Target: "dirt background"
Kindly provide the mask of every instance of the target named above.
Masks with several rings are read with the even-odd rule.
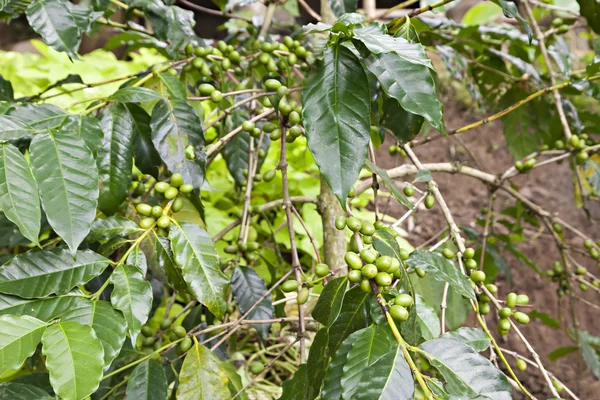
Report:
[[[588,218],[585,212],[575,207],[571,172],[567,163],[549,165],[511,179],[519,186],[521,193],[547,210],[556,214],[576,228],[595,238],[600,238],[600,230],[595,221],[600,214],[600,203],[588,202],[587,206],[592,217]],[[506,147],[501,122],[494,122],[453,137],[445,138],[414,149],[422,163],[455,161],[477,168],[477,164],[465,150],[465,145],[486,171],[495,174],[505,172],[514,162]],[[536,319],[528,325],[522,326],[521,330],[540,357],[545,366],[582,399],[600,398],[600,382],[596,381],[575,352],[551,363],[546,356],[556,348],[574,345],[565,332],[545,326]],[[568,328],[572,323],[568,301],[563,297],[562,306],[556,293],[557,284],[546,278],[542,278],[528,266],[521,263],[508,251],[502,252],[512,273],[514,287],[510,287],[503,276],[499,275],[497,283],[501,298],[511,291],[528,294],[534,309],[561,320],[563,327]],[[488,188],[474,178],[444,173],[433,173],[434,177],[458,225],[474,227],[481,233],[483,229],[475,224],[482,208],[488,205]],[[542,235],[527,242],[516,244],[518,248],[542,270],[551,268],[553,261],[558,259],[558,252],[550,236]],[[433,210],[418,215],[410,235],[411,244],[418,246],[447,226],[440,209],[437,205]],[[479,120],[483,117],[457,102],[454,93],[447,91],[444,95],[444,113],[447,125],[451,130]],[[524,372],[516,372],[527,388],[538,398],[552,397],[539,371],[531,366]],[[596,336],[600,335],[600,325],[595,321],[598,311],[576,301],[577,318],[580,328]],[[386,145],[377,150],[377,165],[388,169],[410,161],[399,156],[389,156]],[[500,346],[528,355],[526,348],[516,335],[511,332],[506,340],[495,334]],[[496,211],[514,203],[513,198],[498,190],[494,207]],[[583,293],[576,289],[577,295],[597,304],[600,296],[597,292]],[[577,259],[593,273],[597,273],[597,267],[586,258],[579,255]],[[399,216],[406,211],[397,204],[392,204],[387,212],[394,216]],[[569,242],[581,247],[581,240],[566,232]],[[488,324],[495,329],[495,316],[487,315]],[[513,366],[514,358],[507,357]],[[515,390],[515,398],[519,398],[519,392]],[[568,398],[564,390],[561,395]]]

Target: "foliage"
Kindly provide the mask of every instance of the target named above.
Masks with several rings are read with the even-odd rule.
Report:
[[[509,285],[513,276],[501,252],[510,252],[524,265],[556,282],[558,297],[598,288],[600,282],[575,259],[571,235],[584,239],[584,255],[600,260],[599,245],[520,193],[511,178],[535,168],[568,159],[578,194],[577,206],[598,195],[598,67],[598,54],[591,51],[579,60],[562,37],[579,18],[570,10],[524,1],[523,16],[513,2],[500,0],[474,6],[460,23],[426,15],[450,2],[431,3],[384,24],[357,13],[355,1],[323,1],[323,21],[288,31],[290,36],[269,34],[276,3],[271,1],[260,27],[236,11],[252,2],[216,2],[228,18],[226,41],[210,41],[195,36],[194,12],[161,0],[95,1],[74,4],[65,0],[0,1],[0,17],[9,20],[23,15],[45,43],[33,42],[42,56],[0,53],[0,259],[0,398],[115,399],[119,398],[178,399],[278,398],[287,399],[477,398],[508,399],[520,392],[532,396],[518,374],[530,363],[538,367],[555,398],[561,385],[531,351],[533,359],[499,347],[496,337],[514,333],[532,349],[518,327],[534,318],[553,328],[564,328],[577,346],[559,348],[548,357],[554,360],[577,350],[596,379],[600,374],[600,340],[573,321],[562,321],[535,309],[526,315],[527,294],[501,293],[494,282],[503,275]],[[423,164],[412,148],[475,128],[501,118],[508,150],[515,158],[515,166],[498,175],[452,163]],[[506,192],[515,202],[500,210],[484,210],[476,228],[457,226],[434,178],[436,173],[461,173],[489,185],[489,204],[495,205],[495,191]],[[468,93],[474,107],[488,116],[458,130],[446,127],[438,89],[448,76]],[[447,226],[436,246],[414,250],[400,225],[410,216],[440,207]],[[562,259],[544,271],[517,248],[532,228],[549,231]],[[118,61],[106,50],[79,55],[82,37],[95,33],[104,24],[118,32],[106,45],[109,50],[125,43],[130,61]],[[389,171],[376,163],[375,149],[391,139],[390,154],[406,156],[409,162]],[[595,2],[580,2],[582,16],[596,33],[598,18]],[[406,215],[393,217],[380,213],[381,198],[397,201]],[[333,226],[343,232],[341,245],[323,232]],[[516,21],[515,25],[495,24],[499,12]],[[298,2],[287,0],[282,8],[297,16]],[[326,221],[324,209],[336,209],[342,208],[335,219]],[[539,21],[559,15],[543,33]],[[479,327],[463,327],[470,314]],[[431,62],[431,54],[440,54],[440,66]],[[399,186],[399,180],[410,175],[415,179]],[[127,20],[116,20],[120,8]],[[489,348],[496,364],[485,357]],[[591,32],[595,52],[600,46]]]

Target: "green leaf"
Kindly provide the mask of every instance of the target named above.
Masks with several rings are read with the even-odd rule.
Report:
[[[433,69],[433,65],[428,58],[424,48],[420,43],[411,43],[407,40],[401,37],[395,37],[391,36],[385,32],[385,26],[378,23],[374,23],[369,25],[355,28],[354,33],[355,40],[363,44],[370,52],[375,54],[386,53],[395,53],[410,63],[419,64],[427,67]]]
[[[115,358],[118,356],[125,341],[127,324],[122,315],[114,310],[108,301],[92,301],[86,300],[80,302],[77,306],[70,309],[68,313],[61,318],[61,321],[72,321],[77,322],[83,325],[87,325],[92,327],[97,337],[101,342],[104,353],[104,370],[108,369]]]
[[[329,343],[330,353],[335,353],[338,348],[348,335],[369,325],[368,306],[369,293],[363,292],[357,285],[346,292],[341,309],[337,318],[329,328]]]
[[[145,276],[148,270],[147,261],[146,257],[143,251],[138,247],[130,252],[125,263],[137,267],[141,271],[143,276]]]
[[[29,316],[4,315],[0,317],[0,374],[4,374],[7,371],[18,369],[28,357],[32,356],[38,345],[47,326],[44,322]]]
[[[0,115],[0,141],[4,142],[5,141],[14,140],[31,137],[35,134],[35,130],[31,126],[17,118],[10,116],[4,115]]]
[[[559,321],[545,313],[535,310],[530,311],[528,314],[531,318],[538,319],[545,325],[552,328],[556,329],[560,329],[561,325]]]
[[[462,274],[460,270],[453,265],[453,263],[443,257],[439,254],[425,250],[417,250],[412,252],[406,263],[414,270],[421,268],[427,272],[432,274],[433,278],[439,281],[448,283],[453,290],[464,297],[475,300],[476,298],[473,290],[469,283],[468,279]]]
[[[91,242],[95,242],[95,241],[111,239],[117,236],[125,237],[135,233],[139,233],[143,231],[136,223],[126,218],[116,216],[113,216],[102,219],[98,219],[93,222],[90,232],[86,238],[86,241]]]
[[[428,170],[419,170],[415,176],[413,183],[428,182],[432,180],[433,178],[430,171]]]
[[[225,371],[221,367],[221,362],[210,350],[203,346],[196,343],[190,350],[184,359],[179,378],[179,385],[177,389],[177,400],[211,400],[230,399],[231,397],[228,387],[228,377]]]
[[[369,328],[364,328],[353,333],[346,338],[337,349],[332,358],[326,373],[321,394],[321,399],[340,399],[342,391],[341,383],[341,379],[344,371],[344,367],[348,359],[348,354],[352,348],[353,344],[362,333]]]
[[[328,328],[334,323],[340,313],[348,286],[348,281],[346,277],[338,277],[328,282],[323,289],[315,306],[311,314],[314,319]]]
[[[142,87],[125,87],[118,90],[109,97],[109,100],[114,101],[125,103],[136,103],[157,100],[163,97],[158,93],[150,89]]]
[[[506,376],[489,361],[470,346],[455,340],[440,338],[423,343],[419,347],[426,352],[430,364],[436,368],[444,378],[446,382],[445,388],[448,393],[458,396],[466,396],[473,398],[480,396],[484,396],[493,400],[511,400],[511,387]]]
[[[225,298],[228,280],[221,270],[217,252],[208,233],[197,225],[185,222],[171,225],[170,233],[171,245],[175,259],[182,272],[183,277],[187,284],[190,291],[199,302],[203,304],[218,318],[222,318],[226,310],[226,303]]]
[[[127,108],[121,104],[113,104],[105,111],[102,121],[102,127],[104,134],[103,146],[99,149],[97,161],[100,184],[100,192],[98,202],[98,208],[106,215],[114,214],[127,196],[132,178],[133,158],[133,121]]]
[[[187,93],[186,89],[184,85],[177,76],[173,76],[169,74],[165,73],[158,74],[162,94],[165,96],[167,95],[176,99],[184,100],[187,99]]]
[[[12,382],[8,382],[0,384],[0,400],[51,400],[55,399],[42,389],[34,385]]]
[[[76,286],[83,284],[102,273],[108,264],[108,260],[89,249],[75,252],[75,258],[65,250],[58,249],[51,251],[31,251],[18,255],[13,258],[0,269],[0,293],[15,295],[25,298],[38,298],[45,297],[51,294],[65,295]]]
[[[600,5],[593,0],[577,0],[578,5],[579,4],[581,15],[585,17],[587,21],[589,27],[596,33],[600,33]]]
[[[47,327],[42,337],[42,352],[46,359],[46,366],[50,374],[50,381],[57,396],[66,400],[80,400],[85,398],[96,391],[99,386],[103,372],[103,346],[91,327],[74,322],[61,322]]]
[[[594,377],[594,378],[599,379],[600,377],[600,356],[597,350],[591,345],[598,345],[598,338],[593,337],[588,333],[584,331],[579,331],[580,347],[580,351],[583,359],[588,368]]]
[[[502,15],[502,9],[498,5],[491,3],[477,3],[470,8],[465,14],[462,19],[462,23],[469,26],[486,24],[492,22]]]
[[[231,279],[231,289],[234,299],[238,305],[242,314],[244,314],[260,299],[267,290],[265,282],[258,275],[255,271],[247,267],[240,266],[234,269]],[[272,319],[274,315],[274,310],[270,293],[247,317],[248,320],[259,320]],[[253,325],[263,339],[267,337],[271,326],[270,324]]]
[[[407,207],[412,210],[414,206],[404,195],[395,184],[393,180],[389,176],[386,170],[378,167],[370,160],[366,159],[365,162],[365,167],[370,171],[378,175],[383,181],[385,185],[390,191],[394,198]]]
[[[369,132],[370,98],[368,79],[357,57],[346,47],[337,44],[325,49],[322,61],[318,62],[318,68],[302,93],[303,117],[309,147],[322,174],[345,210],[347,196],[357,179],[366,158],[367,149],[370,138]]]
[[[82,115],[70,115],[67,120],[62,126],[62,130],[74,132],[80,136],[91,151],[96,155],[104,140],[104,133],[99,121],[97,119],[90,116]]]
[[[431,125],[441,133],[445,134],[443,124],[442,105],[437,99],[434,81],[427,63],[429,62],[423,49],[423,56],[418,58],[404,57],[396,53],[370,54],[365,60],[366,68],[377,78],[386,94],[397,100],[404,109],[411,113],[423,116]]]
[[[569,354],[578,350],[578,348],[574,346],[568,346],[566,347],[560,347],[554,350],[548,354],[548,359],[551,361],[564,357]]]
[[[122,312],[126,321],[132,344],[135,348],[136,338],[140,331],[143,324],[145,324],[149,316],[153,297],[151,283],[145,280],[140,270],[136,267],[128,265],[119,265],[113,272],[110,278],[111,282],[115,287],[111,294],[111,302],[114,308]]]
[[[354,13],[357,8],[357,0],[328,0],[329,5],[335,17],[339,17],[338,18],[344,14],[350,13]]]
[[[169,239],[161,236],[157,236],[156,245],[155,244],[158,265],[165,273],[168,281],[174,288],[180,291],[187,291],[187,286],[180,270],[175,261],[172,251]]]
[[[507,0],[490,0],[494,3],[501,7],[504,14],[507,18],[515,18],[521,23],[527,34],[529,39],[529,43],[531,44],[533,36],[530,26],[527,20],[520,16],[517,6],[514,2]]]
[[[0,210],[4,212],[7,218],[18,226],[21,234],[30,240],[35,244],[39,244],[38,239],[41,222],[41,212],[36,183],[26,159],[18,149],[9,143],[4,143],[0,145]]]
[[[26,315],[47,322],[61,315],[76,305],[81,299],[82,293],[77,290],[62,296],[55,296],[39,299],[25,299],[15,296],[0,294],[0,315],[12,314],[13,315]]]
[[[203,147],[204,139],[202,123],[195,110],[187,101],[178,99],[169,100],[163,99],[158,101],[153,110],[151,119],[152,141],[159,154],[171,173],[180,173],[183,177],[185,182],[193,185],[195,189],[200,189],[204,180],[205,160]],[[185,151],[188,145],[193,146],[196,156],[196,160],[188,160],[185,155]]]
[[[25,103],[25,105],[18,105],[9,115],[22,121],[27,121],[27,124],[36,130],[40,131],[59,127],[66,121],[69,116],[64,110],[54,105],[48,104],[41,104]]]
[[[162,366],[156,360],[150,359],[144,361],[135,368],[131,374],[127,385],[126,394],[126,398],[142,400],[168,400],[168,381]]]
[[[441,329],[440,321],[435,310],[424,302],[423,298],[418,294],[415,295],[415,304],[416,318],[419,325],[422,339],[426,341],[439,337]]]
[[[128,103],[127,107],[132,117],[134,133],[134,139],[133,152],[136,166],[145,174],[149,174],[158,179],[158,168],[162,163],[161,159],[152,142],[150,123],[150,115],[142,108],[136,104]]]
[[[441,338],[457,340],[468,345],[478,352],[482,352],[488,348],[490,344],[490,340],[488,336],[481,329],[466,327],[462,327],[457,330],[444,333]]]
[[[14,100],[14,92],[13,87],[10,81],[5,79],[1,74],[0,76],[0,101],[4,101],[11,102]],[[0,8],[0,12],[4,10],[4,8]]]
[[[34,0],[27,8],[26,13],[29,24],[33,29],[37,33],[44,39],[45,43],[60,52],[66,52],[73,59],[79,59],[77,54],[81,39],[81,32],[71,11],[68,2],[60,0]]]
[[[98,173],[92,153],[81,138],[62,131],[47,132],[49,133],[39,134],[32,140],[30,148],[32,169],[37,182],[43,207],[51,226],[57,234],[61,236],[73,254],[88,233],[95,217],[98,195]]]
[[[223,156],[226,161],[228,169],[238,185],[243,186],[241,183],[247,179],[244,175],[244,170],[248,171],[248,162],[250,141],[251,137],[249,133],[245,132],[240,132],[231,139],[223,149]],[[263,139],[261,147],[266,153],[269,150],[270,140],[266,134]],[[260,171],[260,168],[264,159],[259,157],[259,162],[257,166],[257,171]],[[253,139],[254,141],[254,149],[258,144],[258,140]]]
[[[381,119],[381,124],[390,130],[397,139],[403,142],[407,142],[415,138],[419,133],[423,124],[424,120],[422,116],[409,112],[400,106],[399,102],[384,95]]]
[[[223,361],[225,362],[221,362],[221,369],[227,374],[229,381],[229,389],[232,396],[239,394],[236,398],[240,398],[240,400],[249,400],[247,393],[241,391],[243,387],[242,381],[240,376],[237,372],[234,366],[229,362]]]

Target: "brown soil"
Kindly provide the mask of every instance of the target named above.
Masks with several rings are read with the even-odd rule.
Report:
[[[497,122],[461,134],[456,138],[445,138],[414,149],[421,162],[443,162],[454,161],[477,167],[477,165],[464,149],[463,143],[488,173],[501,173],[511,166],[513,161],[506,148],[501,124]],[[513,179],[525,196],[594,238],[600,238],[600,231],[593,218],[588,220],[585,211],[575,208],[571,172],[567,163],[549,165]],[[564,331],[550,328],[535,320],[521,329],[546,367],[583,399],[598,398],[600,383],[594,379],[575,352],[551,363],[546,356],[557,347],[574,345]],[[565,298],[560,306],[556,291],[556,284],[545,278],[541,278],[529,267],[520,262],[505,250],[503,254],[512,272],[514,288],[510,288],[502,276],[498,280],[501,298],[511,291],[528,294],[535,309],[562,320],[562,326],[567,330],[571,325],[569,301]],[[473,178],[457,175],[435,173],[434,177],[458,225],[469,226],[482,232],[482,228],[474,224],[482,209],[487,206],[488,188]],[[543,270],[550,268],[554,260],[558,259],[558,252],[552,240],[543,235],[535,239],[517,244],[518,248]],[[430,212],[420,211],[415,225],[410,235],[410,240],[415,246],[430,238],[446,226],[438,205]],[[457,128],[482,118],[459,103],[451,96],[446,96],[444,115],[448,128]],[[532,393],[539,398],[552,397],[538,370],[531,367],[518,375]],[[600,337],[600,326],[594,321],[598,311],[577,301],[575,305],[577,318],[580,328]],[[400,157],[389,157],[386,145],[378,150],[377,165],[388,169],[409,161]],[[500,346],[528,355],[527,350],[517,336],[511,333],[506,340],[497,336]],[[498,191],[494,209],[499,210],[515,202],[504,193]],[[590,201],[587,206],[592,216],[600,217],[600,204]],[[577,295],[593,302],[598,302],[598,292],[584,294],[577,290]],[[589,263],[589,257],[576,256],[592,272],[598,271],[594,263]],[[388,211],[391,215],[398,216],[406,210],[395,203]],[[573,244],[581,246],[580,240],[566,233]],[[489,324],[495,327],[494,317],[490,314],[487,318]],[[515,399],[520,397],[515,390]],[[562,392],[563,397],[568,398],[566,393]]]

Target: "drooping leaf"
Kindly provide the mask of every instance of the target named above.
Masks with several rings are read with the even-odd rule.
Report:
[[[348,281],[346,277],[338,277],[328,282],[321,293],[317,302],[311,314],[314,319],[328,328],[335,322],[341,310],[343,302],[348,286]]]
[[[368,79],[357,57],[346,47],[337,44],[326,49],[315,73],[303,91],[303,117],[309,147],[322,174],[341,204],[345,209],[347,195],[353,186],[364,163],[370,138],[369,132],[370,120],[369,122],[370,108]]]
[[[197,225],[185,222],[172,224],[169,236],[175,260],[182,271],[182,275],[190,291],[198,301],[206,306],[217,318],[221,318],[226,310],[225,294],[228,284],[228,280],[221,270],[217,252],[208,233]]]
[[[480,395],[495,400],[511,400],[511,387],[506,376],[489,361],[470,346],[452,339],[439,338],[423,343],[419,347],[433,357],[427,357],[430,364],[438,370],[446,382],[444,387],[448,393],[458,396],[466,396],[473,398]]]
[[[61,318],[61,321],[72,321],[92,327],[103,348],[104,354],[103,358],[104,362],[104,370],[108,369],[113,361],[118,355],[125,341],[127,326],[126,322],[122,315],[115,311],[109,303],[103,300],[95,301],[84,300],[80,302]]]
[[[569,354],[577,351],[578,349],[577,347],[573,346],[569,346],[565,347],[560,347],[554,350],[548,354],[548,360],[553,361],[562,357],[564,357]]]
[[[357,285],[346,292],[343,300],[342,307],[337,318],[329,328],[329,343],[330,353],[334,353],[344,340],[352,333],[367,326],[369,322],[368,309],[368,305],[369,293],[364,293]]]
[[[108,264],[109,260],[90,250],[77,251],[74,257],[65,250],[58,249],[51,251],[30,251],[19,255],[13,258],[0,269],[0,293],[15,295],[25,298],[39,298],[54,294],[61,295],[66,294],[76,286],[83,284],[102,273]]]
[[[424,121],[422,116],[409,112],[400,106],[399,102],[386,96],[383,102],[383,106],[381,118],[381,124],[385,127],[391,130],[395,137],[397,139],[403,142],[407,142],[415,138],[420,131]]]
[[[160,94],[150,89],[142,87],[125,87],[118,90],[109,97],[109,100],[125,103],[136,103],[157,100],[161,98]]]
[[[98,202],[98,208],[106,215],[114,214],[127,196],[132,177],[133,157],[133,121],[127,108],[121,104],[113,104],[105,111],[102,121],[102,127],[104,134],[104,141],[102,146],[98,151],[97,161],[100,184],[100,192]]]
[[[86,241],[90,242],[111,239],[117,236],[125,237],[135,233],[141,232],[142,230],[136,223],[126,218],[116,216],[113,216],[102,219],[96,219],[93,223],[90,232],[86,238]]]
[[[240,376],[231,362],[223,361],[225,362],[221,362],[221,369],[227,374],[229,381],[229,389],[232,396],[237,395],[236,399],[240,397],[240,400],[250,400],[246,392],[247,391],[241,391],[243,387],[242,381]]]
[[[157,361],[150,359],[139,364],[132,372],[127,384],[126,395],[127,398],[143,400],[167,400],[168,396],[168,382],[163,368]]]
[[[390,191],[390,192],[400,203],[404,205],[410,209],[414,209],[414,206],[404,195],[389,176],[386,170],[378,167],[371,160],[365,159],[365,167],[373,173],[377,174],[383,181],[385,185]]]
[[[490,345],[490,340],[488,336],[481,329],[475,328],[466,327],[462,327],[457,330],[444,333],[441,337],[442,338],[457,340],[470,346],[475,350],[479,352],[486,350]]]
[[[267,290],[265,282],[258,275],[255,271],[247,267],[240,266],[234,269],[231,280],[231,289],[234,299],[240,308],[241,313],[244,314],[260,299]],[[270,293],[247,317],[248,320],[265,320],[272,319],[274,315],[274,310]],[[257,330],[263,339],[266,338],[270,329],[270,324],[254,325]]]
[[[82,298],[82,293],[77,290],[61,296],[55,296],[38,299],[25,299],[15,296],[0,294],[0,315],[10,314],[20,316],[27,315],[43,321],[47,322],[61,315],[76,305]]]
[[[147,272],[148,268],[147,261],[145,254],[139,247],[137,247],[129,253],[128,258],[127,256],[126,264],[131,265],[137,267],[141,271],[143,276],[145,276]]]
[[[221,400],[230,399],[231,397],[228,387],[228,378],[226,372],[222,370],[220,361],[215,354],[205,347],[196,343],[190,350],[186,356],[179,377],[179,385],[177,389],[177,399],[184,400]]]
[[[26,13],[29,24],[44,40],[51,47],[60,52],[66,52],[72,59],[79,59],[77,54],[81,39],[81,32],[77,25],[76,20],[69,7],[69,3],[61,0],[34,0],[27,8]]]
[[[543,312],[538,311],[536,310],[533,310],[527,314],[532,318],[538,319],[545,325],[552,328],[556,329],[560,329],[561,325],[559,321],[558,320]]]
[[[34,135],[35,131],[32,127],[23,121],[17,118],[11,116],[5,115],[0,115],[0,141],[4,142],[5,141],[14,140],[31,137]]]
[[[90,150],[82,139],[63,131],[50,131],[46,133],[36,135],[30,146],[32,170],[37,182],[43,207],[49,222],[55,232],[61,236],[73,254],[88,233],[95,217],[98,195],[98,172],[94,159]]]
[[[4,374],[7,371],[18,369],[24,361],[34,353],[39,343],[46,328],[47,324],[33,317],[27,316],[2,315],[0,318],[0,374]]]
[[[142,108],[138,105],[129,103],[127,107],[132,117],[134,133],[134,142],[133,149],[136,166],[144,173],[149,174],[158,179],[158,168],[161,163],[161,159],[152,142],[150,123],[150,115]]]
[[[50,326],[46,329],[42,337],[42,352],[46,359],[46,365],[50,374],[50,381],[57,396],[66,400],[78,400],[86,398],[98,388],[101,380],[104,366],[102,345],[91,327],[75,322],[62,322]]]
[[[158,265],[164,272],[169,283],[176,289],[180,291],[187,291],[187,286],[180,270],[175,261],[172,251],[169,239],[158,235],[155,245]]]
[[[448,260],[443,257],[439,254],[425,250],[415,250],[408,259],[407,264],[414,270],[421,268],[426,272],[431,273],[433,278],[439,281],[448,283],[452,289],[464,297],[475,300],[475,295],[473,290],[469,283],[468,279]]]
[[[592,374],[596,379],[600,379],[600,356],[597,351],[592,345],[598,346],[600,343],[600,339],[594,337],[587,332],[583,331],[579,331],[580,349],[581,355],[585,363]]]
[[[70,131],[78,134],[95,156],[96,155],[104,140],[104,133],[99,121],[95,118],[85,115],[70,115],[67,120],[62,126],[62,129],[66,131]]]
[[[423,298],[418,293],[415,297],[415,302],[414,306],[415,308],[417,321],[419,325],[422,339],[426,341],[439,337],[441,329],[440,321],[435,310],[424,302]]]
[[[36,183],[28,163],[26,159],[18,149],[9,143],[4,143],[0,145],[0,210],[4,212],[7,218],[18,226],[21,234],[30,240],[35,244],[38,244],[38,239],[41,223],[41,211]]]
[[[586,18],[589,27],[596,33],[600,33],[600,5],[593,0],[577,0],[578,5],[579,4],[581,15]]]
[[[0,384],[0,400],[51,400],[54,398],[42,389],[33,385],[14,382],[8,382]]]
[[[185,182],[193,185],[195,189],[200,189],[204,180],[205,159],[203,150],[204,140],[202,124],[195,110],[187,101],[178,99],[169,100],[163,99],[158,101],[153,110],[151,119],[152,141],[159,154],[171,173],[180,173],[183,177]],[[193,160],[187,160],[185,153],[186,147],[192,145],[197,157]]]
[[[135,347],[136,338],[140,331],[143,324],[147,321],[149,316],[153,298],[152,289],[150,282],[146,281],[140,270],[134,266],[124,264],[116,268],[113,272],[110,278],[114,288],[111,294],[111,302],[114,308],[122,312],[125,318],[132,343]]]

